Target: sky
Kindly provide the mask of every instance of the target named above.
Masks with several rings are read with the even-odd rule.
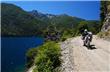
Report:
[[[98,1],[2,1],[6,3],[11,3],[16,5],[20,7],[26,11],[38,10],[40,12],[45,14],[47,14],[45,13],[58,15],[63,14],[68,14],[68,15],[77,17],[82,18],[88,20],[99,20],[100,18],[100,2]]]

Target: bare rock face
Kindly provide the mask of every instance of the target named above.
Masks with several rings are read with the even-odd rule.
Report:
[[[110,28],[110,13],[106,16],[104,24],[102,28],[103,33],[104,32],[107,32]]]
[[[110,5],[108,5],[108,9],[107,7],[108,13],[106,15],[105,22],[104,20],[104,25],[102,26],[102,30],[100,31],[105,32],[106,32],[110,30]]]

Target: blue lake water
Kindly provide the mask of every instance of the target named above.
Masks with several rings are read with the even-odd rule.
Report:
[[[30,48],[36,47],[42,44],[43,44],[44,40],[43,42],[43,38],[31,37],[2,37],[1,40],[1,72],[25,72],[26,57],[25,55],[27,50]]]

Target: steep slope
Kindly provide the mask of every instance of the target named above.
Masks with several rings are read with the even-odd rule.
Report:
[[[70,16],[66,14],[57,15],[49,14],[45,14],[41,13],[36,10],[32,10],[34,11],[30,11],[29,14],[30,14],[36,18],[40,19],[46,22],[47,22],[51,23],[48,25],[52,25],[56,26],[57,29],[62,29],[63,28],[67,29],[68,28],[72,28],[76,27],[79,23],[80,22],[85,20],[80,18]]]
[[[77,18],[73,18],[70,16],[65,15],[61,15],[57,17],[56,15],[48,14],[39,13],[39,12],[35,10],[31,12],[30,13],[25,11],[21,8],[15,5],[6,3],[1,3],[1,17],[2,15],[1,22],[1,27],[2,25],[1,31],[2,36],[7,36],[7,35],[11,36],[9,35],[14,36],[24,36],[37,35],[42,34],[42,32],[46,30],[48,27],[49,26],[53,25],[54,23],[54,26],[58,27],[60,27],[58,28],[62,30],[64,26],[67,30],[68,29],[72,26],[70,25],[74,25],[75,24],[75,26],[78,22],[78,19]],[[74,19],[77,20],[77,21],[74,21]],[[74,24],[72,24],[73,22]]]
[[[91,44],[92,45],[96,45],[94,46],[90,49],[87,48],[82,45],[83,44],[82,41],[80,37],[72,38],[69,39],[62,43],[61,42],[62,55],[61,59],[63,60],[62,67],[62,71],[65,72],[109,72],[110,70],[110,64],[109,66],[110,60],[110,42],[99,38],[96,37],[98,36],[94,36],[93,41]]]
[[[73,17],[66,14],[62,14],[52,18],[51,20],[52,23],[55,23],[57,27],[58,28],[62,27],[63,28],[64,27],[64,29],[69,28],[69,29],[75,28],[76,26],[78,26],[79,23],[82,21],[84,21],[84,19],[78,18],[77,17]],[[63,27],[62,26],[63,26]]]
[[[32,36],[41,35],[45,36],[46,32],[50,32],[47,30],[51,30],[50,28],[57,30],[59,32],[61,32],[61,35],[69,35],[73,36],[77,34],[74,33],[78,31],[78,27],[81,21],[85,21],[88,22],[88,26],[91,25],[91,29],[89,30],[96,32],[96,34],[98,30],[96,31],[97,27],[99,30],[98,25],[99,27],[99,21],[95,22],[97,21],[89,21],[79,18],[67,15],[67,14],[56,15],[50,14],[45,14],[41,13],[36,10],[35,10],[28,12],[25,11],[21,8],[15,5],[6,3],[1,3],[1,27],[2,25],[1,32],[2,36]]]
[[[104,14],[105,17],[104,17],[103,26],[102,26],[102,30],[104,32],[108,31],[108,30],[110,30],[110,2],[109,1],[105,1],[104,4],[102,4],[102,9],[105,9],[101,11],[106,14]],[[105,6],[103,5],[106,4]],[[102,2],[103,3],[103,2]],[[105,10],[106,9],[106,10]]]
[[[101,1],[101,14],[100,12],[101,20],[101,25],[102,23],[101,32],[99,34],[99,36],[104,38],[105,39],[110,40],[110,1]]]
[[[33,35],[34,34],[35,35],[37,31],[39,26],[37,25],[41,24],[45,24],[41,21],[42,20],[36,19],[25,11],[21,9],[21,8],[16,6],[12,4],[2,3],[1,6],[1,13],[2,19],[1,17],[1,22],[2,30],[1,28],[2,35]]]
[[[110,30],[110,12],[109,12],[106,17],[105,20],[104,25],[102,27],[102,32],[106,32]]]

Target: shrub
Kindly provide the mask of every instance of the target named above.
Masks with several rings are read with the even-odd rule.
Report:
[[[109,30],[105,32],[100,32],[98,33],[98,37],[103,38],[110,38],[110,30]]]
[[[54,72],[55,69],[60,66],[61,62],[59,56],[60,58],[61,53],[60,55],[60,48],[58,44],[54,42],[48,42],[46,43],[40,47],[40,50],[39,48],[38,53],[36,57],[35,58],[35,62],[34,60],[36,67],[33,72]]]
[[[27,68],[28,68],[32,66],[34,62],[34,58],[37,54],[38,52],[38,48],[31,48],[26,52],[27,64],[26,63]]]

